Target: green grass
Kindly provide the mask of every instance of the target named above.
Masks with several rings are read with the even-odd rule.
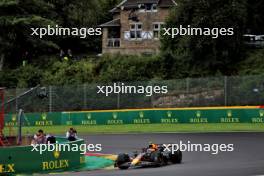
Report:
[[[243,123],[234,124],[236,123],[226,124],[222,124],[217,124],[156,124],[134,125],[113,125],[91,126],[74,126],[78,132],[78,134],[101,134],[124,133],[149,133],[168,132],[166,133],[173,132],[192,132],[190,133],[222,132],[264,132],[264,124],[255,124]],[[23,127],[23,134],[34,134],[37,130],[42,129],[47,133],[58,135],[64,135],[66,131],[71,127],[68,126],[47,126],[43,127]],[[6,134],[9,134],[10,129],[6,128],[5,130]],[[13,128],[12,130],[15,134],[18,128]]]

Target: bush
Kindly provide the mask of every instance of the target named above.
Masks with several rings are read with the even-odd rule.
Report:
[[[159,72],[160,74],[159,57],[157,56],[126,56],[116,55],[112,56],[108,55],[106,55],[101,58],[99,62],[97,62],[94,71],[95,76],[96,74],[96,80],[100,82],[126,81],[133,81],[146,80],[151,79],[156,77],[160,77]]]
[[[240,76],[241,75],[248,75],[263,74],[264,66],[264,49],[256,49],[258,50],[253,50],[253,52],[251,51],[247,58],[243,61],[238,64],[238,68]]]
[[[93,69],[93,64],[84,60],[77,62],[56,62],[52,65],[50,69],[44,71],[43,78],[41,82],[44,85],[59,85],[80,84],[93,81],[93,73],[92,75]]]

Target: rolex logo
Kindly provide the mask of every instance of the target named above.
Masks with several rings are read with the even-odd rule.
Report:
[[[227,115],[229,118],[232,117],[232,111],[230,109],[228,112],[227,110]]]
[[[44,112],[41,116],[42,120],[46,120],[47,118],[47,114],[45,113]]]
[[[169,111],[168,110],[167,115],[170,119],[172,117],[172,113],[173,112]]]
[[[201,117],[201,111],[197,111],[196,113],[196,117],[199,118]]]
[[[140,118],[144,118],[144,113],[142,112],[140,112],[139,115]]]
[[[117,119],[118,116],[117,113],[113,113],[113,119]]]
[[[90,113],[88,114],[87,115],[87,119],[90,120],[92,119],[92,117]]]
[[[12,121],[16,121],[16,115],[12,115]]]
[[[264,110],[260,110],[259,113],[260,117],[264,117]]]
[[[60,152],[56,150],[56,151],[53,152],[54,157],[57,159],[60,157]]]

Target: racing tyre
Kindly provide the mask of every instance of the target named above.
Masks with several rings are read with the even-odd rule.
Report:
[[[124,166],[122,165],[128,162],[130,162],[130,158],[128,154],[119,154],[116,161],[115,166],[122,170],[128,169],[130,167],[128,166]]]
[[[173,164],[180,164],[182,161],[182,153],[179,149],[177,152],[173,154],[171,152],[170,157],[170,159]]]

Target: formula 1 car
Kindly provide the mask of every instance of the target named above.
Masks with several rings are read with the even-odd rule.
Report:
[[[149,148],[143,148],[141,153],[136,152],[131,156],[128,154],[123,153],[118,155],[117,159],[115,163],[115,167],[117,167],[122,170],[124,170],[130,168],[130,167],[134,168],[139,167],[157,167],[164,166],[170,164],[178,164],[182,162],[182,152],[180,151],[179,150],[173,153],[170,151],[165,151],[165,147],[163,145],[153,144],[156,145],[156,149],[153,149],[150,145]]]

